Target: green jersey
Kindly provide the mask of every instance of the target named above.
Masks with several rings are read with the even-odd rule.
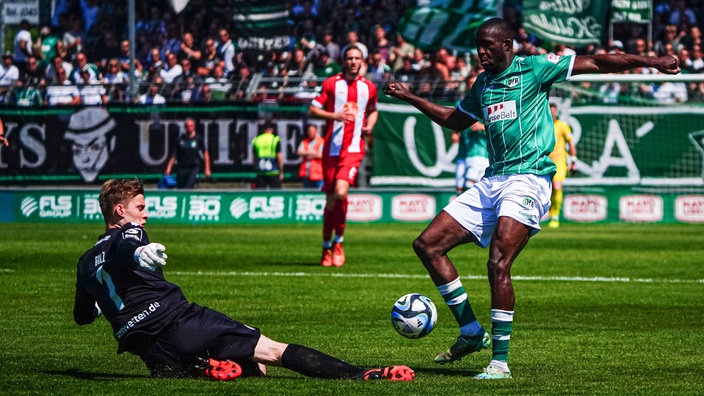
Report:
[[[553,83],[566,80],[571,77],[574,56],[562,56],[549,54],[528,57],[516,56],[508,68],[496,76],[486,71],[479,75],[470,92],[458,105],[458,109],[473,118],[484,123],[488,137],[488,148],[490,166],[486,170],[485,176],[516,174],[552,175],[555,171],[555,166],[548,156],[554,148],[554,129],[548,101],[549,90]]]
[[[460,138],[458,146],[458,151],[457,158],[468,158],[477,156],[488,157],[487,144],[487,137],[485,131],[472,131],[471,129],[467,129],[460,132]]]

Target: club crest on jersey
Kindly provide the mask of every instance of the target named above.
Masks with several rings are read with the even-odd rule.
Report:
[[[497,121],[502,121],[516,119],[517,117],[517,113],[515,100],[508,101],[502,102],[495,104],[489,105],[484,108],[484,116],[485,124],[487,125]]]
[[[560,56],[555,54],[546,54],[546,60],[552,63],[556,64],[559,62],[560,58]]]
[[[535,207],[534,201],[533,198],[529,197],[524,197],[522,201],[522,204],[525,208],[530,209],[534,209]]]
[[[512,77],[507,80],[507,85],[508,87],[512,87],[516,86],[519,82],[519,77]]]

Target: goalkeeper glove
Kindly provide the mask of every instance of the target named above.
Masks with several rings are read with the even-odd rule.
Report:
[[[165,247],[158,243],[150,243],[150,244],[138,247],[135,251],[134,256],[135,261],[144,269],[150,271],[154,271],[159,267],[163,267],[166,263],[167,256],[165,253]]]

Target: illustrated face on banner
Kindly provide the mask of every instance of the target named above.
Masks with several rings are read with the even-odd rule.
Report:
[[[64,137],[67,140],[72,142],[73,163],[75,168],[81,175],[82,179],[86,182],[93,182],[107,162],[110,154],[114,150],[116,138],[111,132],[115,126],[115,122],[104,108],[97,107],[83,109],[73,114],[70,119],[68,129]]]

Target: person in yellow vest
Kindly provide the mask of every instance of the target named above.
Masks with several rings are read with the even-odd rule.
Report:
[[[275,125],[270,122],[265,122],[261,128],[261,132],[252,142],[254,158],[254,163],[257,173],[254,184],[254,188],[258,189],[265,188],[279,189],[284,176],[283,171],[283,157],[281,150],[280,137],[275,134]]]
[[[318,133],[318,126],[309,123],[306,128],[306,136],[301,142],[297,150],[297,154],[301,159],[301,163],[299,169],[299,176],[302,180],[303,188],[312,188],[321,189],[323,182],[322,157],[323,153],[324,139]]]
[[[563,200],[563,181],[566,179],[568,168],[572,173],[575,169],[576,151],[576,147],[572,142],[572,137],[571,128],[564,122],[558,119],[558,111],[556,103],[551,103],[550,108],[554,124],[555,138],[555,146],[550,155],[551,160],[555,163],[557,169],[552,181],[552,186],[551,205],[549,211],[550,220],[548,224],[549,228],[558,228],[561,208]],[[567,155],[566,146],[569,146],[569,156]]]

